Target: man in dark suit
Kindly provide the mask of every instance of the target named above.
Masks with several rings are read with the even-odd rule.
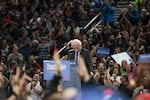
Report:
[[[71,44],[71,45],[73,49],[74,50],[70,53],[68,55],[67,59],[70,60],[75,60],[77,62],[78,57],[81,56],[82,56],[85,62],[85,64],[90,75],[90,71],[91,73],[93,71],[91,58],[90,55],[89,51],[86,49],[82,48],[82,44],[80,40],[76,39],[74,39]]]

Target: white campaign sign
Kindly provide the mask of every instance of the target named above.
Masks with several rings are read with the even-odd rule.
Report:
[[[122,60],[126,60],[128,64],[131,64],[133,61],[131,57],[129,56],[127,52],[124,52],[120,53],[112,55],[111,56],[117,63],[121,65]]]

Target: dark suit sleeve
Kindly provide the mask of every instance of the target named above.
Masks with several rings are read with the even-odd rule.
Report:
[[[83,57],[85,61],[86,67],[87,65],[88,72],[89,72],[93,71],[92,62],[91,58],[90,53],[87,49],[83,49],[83,53],[82,51],[83,54],[81,54]]]
[[[69,53],[68,54],[67,60],[74,60],[74,52],[71,52]]]

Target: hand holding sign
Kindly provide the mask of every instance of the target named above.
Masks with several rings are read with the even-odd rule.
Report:
[[[103,48],[101,47],[97,49],[96,55],[99,56],[109,56],[110,52],[110,48]]]

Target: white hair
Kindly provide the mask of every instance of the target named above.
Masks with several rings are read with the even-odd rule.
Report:
[[[80,40],[79,39],[76,39],[72,40],[71,46],[73,47],[73,44],[76,43],[78,43],[81,47],[82,45],[82,44]]]

